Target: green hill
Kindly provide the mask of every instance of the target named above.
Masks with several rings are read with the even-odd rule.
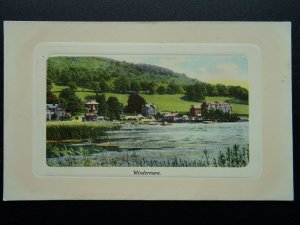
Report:
[[[143,64],[135,64],[102,57],[50,57],[47,61],[47,82],[53,83],[52,92],[59,97],[59,92],[63,89],[69,87],[77,87],[75,94],[83,100],[88,96],[96,93],[106,93],[107,98],[111,96],[117,97],[124,106],[127,105],[128,93],[139,92],[145,99],[149,103],[155,103],[158,107],[159,111],[170,111],[185,112],[189,111],[191,105],[196,105],[201,103],[198,101],[190,101],[192,100],[205,98],[207,102],[217,101],[222,102],[226,100],[239,99],[247,102],[248,96],[248,90],[237,86],[227,86],[218,84],[214,85],[189,78],[185,74],[177,73],[168,69],[153,65]],[[232,104],[234,113],[248,115],[248,105],[236,104]]]
[[[47,77],[51,79],[54,82],[61,85],[66,85],[70,82],[75,82],[78,87],[96,89],[100,88],[99,83],[106,83],[108,89],[113,89],[114,83],[120,77],[126,78],[129,81],[141,82],[153,82],[157,84],[166,84],[173,83],[187,85],[197,82],[197,80],[189,78],[184,74],[174,72],[168,69],[153,65],[143,64],[135,64],[122,61],[113,60],[108,58],[100,57],[49,57],[47,63]]]

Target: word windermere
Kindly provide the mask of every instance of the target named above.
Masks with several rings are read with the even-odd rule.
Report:
[[[133,170],[133,174],[136,175],[161,175],[161,173],[159,172],[149,172],[144,170],[144,171]]]

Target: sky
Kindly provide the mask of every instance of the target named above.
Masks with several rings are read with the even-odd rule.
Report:
[[[139,63],[150,64],[170,69],[176,72],[183,73],[187,75],[188,77],[195,78],[201,81],[213,83],[219,81],[238,83],[248,82],[248,62],[246,57],[238,55],[229,55],[219,56],[188,55],[177,55],[179,56],[174,55],[170,56],[166,55],[122,55],[114,56],[110,55],[105,57],[111,58],[117,60],[129,62],[134,63]]]

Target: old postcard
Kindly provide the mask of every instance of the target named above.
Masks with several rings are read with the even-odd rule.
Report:
[[[21,87],[13,97],[9,95],[10,89],[6,88],[6,103],[5,124],[7,129],[5,151],[5,200],[21,199],[219,199],[292,199],[292,148],[291,144],[290,47],[290,23],[88,23],[9,22],[5,25],[5,72],[7,87]],[[10,145],[13,137],[28,142],[17,148]],[[22,95],[22,113],[14,108],[13,100],[20,101]],[[146,188],[148,193],[130,190],[133,185],[137,188]],[[161,192],[152,187],[161,187],[170,192]],[[285,118],[284,125],[273,113]],[[179,194],[175,183],[182,186],[183,190]],[[18,32],[24,32],[24,40],[19,38]],[[278,34],[275,40],[269,39],[274,33]],[[11,192],[12,184],[19,192]],[[270,175],[269,170],[281,171]],[[136,35],[143,31],[150,35]],[[75,185],[66,189],[70,181]],[[120,37],[121,28],[127,29]],[[56,186],[56,182],[63,182],[61,187]],[[14,120],[14,115],[18,115],[20,120]],[[26,129],[26,134],[16,132]],[[22,156],[22,163],[15,156]],[[125,186],[124,190],[117,189],[121,185]],[[82,33],[79,29],[85,29],[87,33]],[[20,181],[22,186],[15,187]],[[166,31],[177,33],[172,35]],[[13,144],[19,145],[22,141]],[[12,170],[14,164],[17,168]],[[34,192],[39,187],[40,191]],[[109,189],[111,194],[106,194]]]

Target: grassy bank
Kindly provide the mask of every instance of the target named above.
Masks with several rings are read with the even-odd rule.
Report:
[[[64,122],[47,122],[46,134],[47,140],[55,140],[60,141],[68,139],[86,139],[97,140],[97,139],[105,136],[107,131],[119,129],[120,125],[119,124],[109,123],[93,123],[74,121],[68,121]]]

